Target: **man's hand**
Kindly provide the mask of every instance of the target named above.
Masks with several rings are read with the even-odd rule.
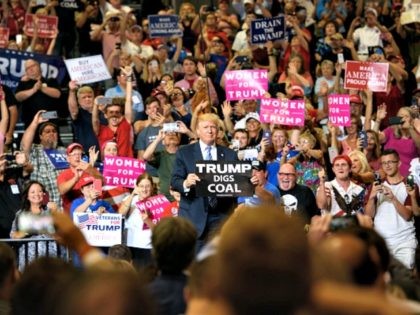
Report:
[[[183,183],[184,187],[189,188],[192,186],[196,185],[196,183],[200,181],[200,179],[196,174],[192,173],[190,173],[184,181]]]

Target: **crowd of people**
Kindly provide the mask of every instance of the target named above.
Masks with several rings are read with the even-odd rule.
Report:
[[[37,59],[26,59],[21,79],[14,90],[0,85],[0,238],[29,240],[28,255],[19,251],[17,260],[4,243],[0,246],[0,301],[15,314],[50,313],[135,314],[142,308],[144,314],[266,314],[310,312],[401,314],[419,311],[420,286],[416,275],[418,239],[415,218],[420,215],[420,57],[420,21],[407,22],[403,15],[412,9],[399,1],[343,0],[322,1],[296,0],[219,0],[199,7],[185,0],[178,9],[144,0],[141,15],[119,0],[51,1],[3,0],[1,16],[10,33],[6,49],[54,55],[66,59],[101,54],[112,79],[85,85],[73,80],[63,83],[47,76]],[[303,101],[305,108],[304,126],[295,126],[263,123],[260,115],[261,99],[226,100],[226,71],[267,70],[269,85],[263,98]],[[196,189],[202,179],[196,171],[197,161],[221,162],[249,161],[252,171],[249,179],[254,194],[238,197],[204,196]],[[99,251],[89,245],[70,219],[81,213],[120,213],[125,219],[124,244]],[[344,89],[345,61],[385,62],[389,68],[385,92]],[[48,234],[29,234],[19,230],[18,219],[23,213],[38,216],[53,215],[58,239],[77,254],[72,257],[76,265],[87,267],[83,271],[57,259],[47,258],[36,260],[25,269],[25,265],[39,256],[60,256],[60,246],[41,240]],[[121,187],[105,180],[102,165],[106,156],[132,158],[144,161],[146,171],[137,178],[133,187]],[[251,42],[251,21],[284,15],[285,37],[257,45]],[[167,38],[150,37],[148,14],[178,15],[182,36]],[[329,119],[329,95],[348,95],[350,111],[349,126],[334,126]],[[137,205],[159,195],[167,197],[174,217],[157,222],[149,211],[142,211]],[[39,38],[37,17],[55,15],[59,22],[53,38]],[[61,142],[59,125],[62,118],[71,120],[74,138],[71,144]],[[32,300],[24,294],[32,282],[40,280],[40,296]],[[29,36],[24,21],[25,13],[35,14],[33,37]],[[139,279],[136,269],[154,265],[153,276]],[[21,140],[14,136],[17,121],[26,127]],[[19,281],[14,268],[24,271]],[[155,305],[149,301],[148,294],[154,296]]]

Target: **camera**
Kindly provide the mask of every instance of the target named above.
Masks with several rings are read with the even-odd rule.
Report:
[[[31,234],[53,234],[55,231],[52,215],[48,214],[41,214],[25,213],[21,213],[18,217],[17,226],[19,231]]]

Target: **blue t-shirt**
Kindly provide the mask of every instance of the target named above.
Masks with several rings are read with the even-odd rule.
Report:
[[[97,200],[95,204],[91,204],[87,209],[85,212],[88,213],[95,213],[98,209],[100,207],[105,207],[106,212],[111,213],[115,213],[115,211],[112,207],[107,201],[101,200]],[[79,206],[84,202],[85,202],[85,197],[81,197],[74,200],[71,205],[70,212],[71,218],[73,218],[73,216],[75,209]]]

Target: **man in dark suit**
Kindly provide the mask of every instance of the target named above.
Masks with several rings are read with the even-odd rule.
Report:
[[[179,210],[179,215],[188,219],[192,222],[197,230],[198,236],[198,249],[204,244],[208,236],[233,209],[235,206],[235,198],[219,198],[197,197],[195,189],[196,183],[201,180],[195,173],[196,162],[204,160],[230,161],[237,160],[236,152],[228,148],[216,145],[216,138],[218,130],[218,116],[214,114],[203,114],[198,117],[198,121],[196,130],[199,140],[197,143],[184,146],[177,151],[171,183],[173,188],[181,193],[181,198]]]

